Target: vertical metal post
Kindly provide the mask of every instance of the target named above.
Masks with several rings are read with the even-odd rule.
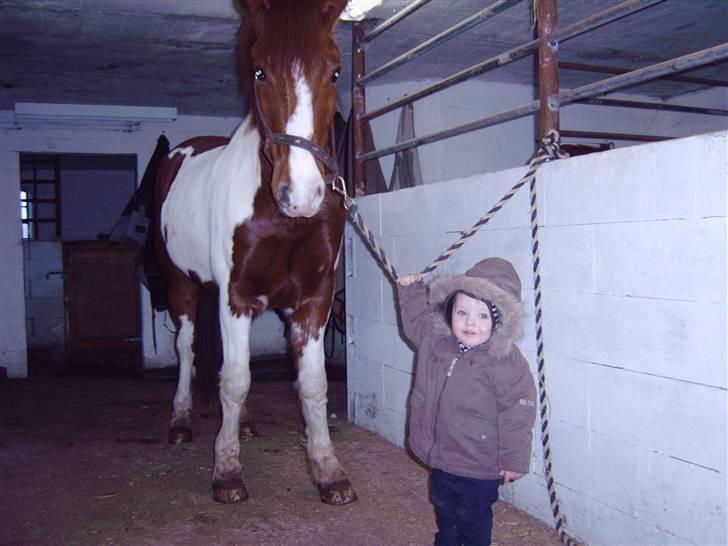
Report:
[[[557,52],[558,48],[558,41],[551,36],[558,31],[557,0],[538,0],[536,4],[537,8],[537,14],[538,36],[540,40],[538,49],[539,69],[539,94],[540,104],[539,127],[539,140],[551,130],[559,130],[560,125],[559,114],[559,81]]]
[[[352,30],[352,102],[353,143],[352,147],[353,151],[352,164],[353,190],[351,194],[356,196],[365,194],[364,166],[362,161],[357,158],[364,152],[364,129],[362,117],[365,111],[365,93],[363,85],[359,84],[359,79],[364,75],[365,67],[365,55],[361,41],[366,33],[362,22],[353,23]]]

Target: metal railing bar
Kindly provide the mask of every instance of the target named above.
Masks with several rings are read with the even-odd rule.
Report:
[[[728,58],[728,42],[707,49],[632,71],[626,74],[619,75],[574,89],[562,91],[558,97],[561,106],[594,96],[599,95],[646,81],[668,74],[688,69]],[[366,161],[425,144],[431,143],[520,118],[538,111],[540,107],[540,101],[536,100],[526,104],[432,134],[402,142],[392,146],[356,156],[361,161]]]
[[[610,74],[621,74],[629,72],[630,69],[597,65],[593,65],[569,62],[559,61],[559,69]],[[677,75],[667,75],[662,79],[718,87],[728,87],[728,81],[718,80],[691,76]]]
[[[657,103],[615,99],[609,99],[594,97],[575,102],[577,104],[586,104],[600,106],[620,107],[642,109],[669,111],[707,115],[728,116],[728,110],[713,108],[696,107],[663,103]]]
[[[380,34],[388,30],[396,24],[420,8],[429,3],[432,0],[416,0],[405,7],[396,14],[381,23],[367,34],[360,40],[360,44],[365,44],[377,37]]]
[[[408,104],[501,66],[511,63],[524,57],[536,50],[539,43],[538,38],[458,72],[434,84],[411,93],[379,108],[363,114],[362,120],[370,120]],[[558,41],[565,41],[601,26],[665,1],[666,0],[626,0],[621,3],[601,11],[565,27],[557,31],[552,38]]]
[[[635,134],[623,133],[597,132],[591,131],[569,130],[561,130],[560,133],[561,137],[572,138],[595,139],[601,140],[605,139],[612,140],[624,140],[633,141],[656,142],[674,139],[674,137]]]
[[[496,0],[492,5],[461,21],[455,25],[392,60],[371,72],[364,75],[356,82],[361,85],[365,84],[387,73],[401,65],[414,59],[424,53],[442,44],[458,35],[483,22],[517,3],[522,0]]]

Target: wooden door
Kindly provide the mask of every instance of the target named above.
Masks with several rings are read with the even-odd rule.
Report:
[[[65,299],[67,323],[67,349],[68,353],[91,352],[102,352],[139,353],[141,344],[140,293],[138,281],[135,276],[137,249],[133,245],[100,241],[64,242]]]

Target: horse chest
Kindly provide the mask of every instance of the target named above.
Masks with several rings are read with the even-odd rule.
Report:
[[[225,279],[232,266],[233,235],[237,226],[252,218],[254,197],[260,185],[260,170],[255,151],[259,139],[249,131],[246,122],[236,133],[228,146],[220,147],[195,155],[194,150],[184,147],[175,149],[170,155],[172,161],[177,154],[183,156],[178,172],[162,206],[161,215],[161,227],[167,251],[173,263],[182,271],[196,276],[203,282],[213,281],[219,283]],[[240,156],[251,158],[247,161],[236,160]]]
[[[259,307],[257,303],[264,297],[267,307],[282,309],[299,307],[301,303],[320,294],[321,288],[331,281],[335,257],[330,240],[328,242],[324,230],[310,227],[304,230],[278,230],[268,232],[255,222],[240,225],[236,231],[233,249],[233,265],[230,277],[231,283],[238,292],[241,303],[245,301],[245,306]]]

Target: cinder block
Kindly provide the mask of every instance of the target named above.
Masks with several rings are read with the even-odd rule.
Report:
[[[544,194],[544,214],[540,216],[544,225],[571,225],[597,223],[634,221],[643,219],[642,205],[639,197],[640,185],[654,175],[654,156],[646,151],[647,146],[621,148],[607,153],[594,154],[552,163],[542,168],[543,174],[539,177],[542,183],[541,190]]]
[[[725,472],[726,460],[725,438],[727,434],[725,409],[727,401],[725,391],[717,388],[619,370],[602,366],[593,366],[590,370],[590,429],[594,432],[650,450],[655,450],[721,472]]]
[[[407,402],[413,379],[412,375],[404,372],[396,368],[385,363],[382,368],[383,372],[383,406],[403,416],[407,417]]]
[[[490,240],[490,255],[504,258],[511,261],[521,280],[522,287],[529,288],[533,287],[532,261],[530,228],[521,227],[523,228],[492,229],[487,235]],[[481,259],[486,256],[481,255],[478,259]]]
[[[405,440],[406,420],[404,416],[397,412],[384,408],[381,412],[380,418],[377,424],[378,428],[377,432],[390,442],[404,448]]]
[[[410,374],[413,366],[413,351],[400,335],[398,326],[363,318],[354,318],[355,324],[353,335],[353,339],[357,355],[371,361],[382,362],[389,362],[393,367]]]
[[[641,520],[652,522],[659,528],[667,530],[673,535],[683,537],[695,544],[728,544],[726,505],[726,473],[717,474],[713,471],[669,456],[663,453],[645,452],[641,458],[641,470],[639,478],[634,484],[634,488],[640,492],[640,503],[637,508],[637,515]]]
[[[592,225],[578,225],[576,226],[550,226],[539,229],[540,241],[539,247],[541,256],[540,267],[543,291],[594,293],[594,263],[595,241],[594,229]]]
[[[578,360],[614,366],[622,366],[623,358],[618,344],[623,328],[623,308],[619,298],[581,294],[544,292],[542,299],[543,315],[544,343],[549,353]]]
[[[486,226],[493,229],[521,228],[530,225],[530,202],[529,183],[524,183],[511,198],[504,202]],[[475,219],[479,218],[485,214],[510,192],[526,173],[528,169],[523,166],[494,173],[488,174],[484,181],[488,188],[489,197],[487,206],[477,213]],[[537,190],[537,206],[541,205],[541,197]]]
[[[370,253],[361,240],[347,238],[346,243],[347,244],[346,255],[353,264],[353,275],[347,278],[346,287],[346,293],[347,309],[352,315],[381,321],[382,309],[382,281],[379,267]]]
[[[597,293],[627,296],[710,302],[725,302],[725,275],[726,253],[717,249],[726,249],[726,218],[709,218],[697,220],[679,220],[616,224],[595,226],[595,285]]]
[[[25,344],[25,338],[23,334],[22,340],[23,340],[22,346],[16,348],[8,346],[5,342],[6,340],[0,339],[0,366],[6,368],[7,378],[25,378],[28,376],[27,355],[27,350]]]
[[[589,456],[590,475],[588,480],[590,496],[609,506],[616,507],[636,518],[640,503],[640,492],[637,485],[642,479],[641,472],[641,459],[643,455],[643,451],[638,444],[616,438],[602,433],[592,432],[589,436],[590,451]]]
[[[645,373],[710,385],[720,388],[726,388],[726,310],[724,304],[637,298],[622,298],[624,333],[615,344],[623,350],[624,357],[623,364],[626,368]]]
[[[653,523],[643,521],[628,513],[624,512],[622,507],[615,507],[604,504],[599,498],[592,498],[589,502],[589,520],[585,526],[583,533],[589,537],[589,544],[621,546],[626,545],[641,545],[682,546],[691,542],[687,537],[677,537],[666,531],[656,527]]]
[[[353,413],[354,423],[369,430],[377,432],[377,422],[380,417],[382,406],[382,364],[377,362],[368,360],[354,355],[347,360],[348,380],[348,390],[350,398],[354,403],[354,409]]]
[[[695,177],[696,189],[696,213],[698,217],[725,217],[727,213],[726,209],[728,200],[726,189],[728,185],[728,132],[719,132],[695,137],[695,145],[691,152],[697,155],[698,159],[694,165],[699,169]],[[694,139],[685,139],[684,142],[691,141]]]
[[[547,349],[545,353],[545,367],[546,389],[550,405],[550,422],[556,426],[568,429],[563,434],[575,434],[574,440],[578,443],[582,432],[588,430],[590,425],[589,417],[590,405],[590,368],[594,365],[583,361],[564,357],[551,353]]]
[[[382,194],[381,201],[382,235],[387,236],[395,236],[414,232],[424,232],[429,231],[428,217],[425,213],[427,205],[427,197],[426,187],[422,186],[409,188],[393,193]]]

